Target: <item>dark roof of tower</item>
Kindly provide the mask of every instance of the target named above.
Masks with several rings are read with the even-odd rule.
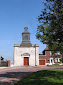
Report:
[[[26,33],[30,34],[30,32],[28,32],[28,27],[25,27],[24,30],[25,31],[21,34],[25,33],[24,34]]]

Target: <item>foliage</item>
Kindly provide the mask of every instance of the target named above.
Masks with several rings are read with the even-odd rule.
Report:
[[[21,80],[14,85],[62,85],[63,83],[63,69],[55,69],[53,70],[46,70],[40,71],[33,73],[26,77]]]
[[[37,39],[38,39],[42,42],[48,45],[49,49],[54,50],[54,52],[60,51],[60,52],[62,55],[63,57],[63,0],[46,0],[46,3],[43,4],[45,4],[45,8],[41,11],[42,15],[41,13],[40,16],[38,18],[39,23],[42,23],[37,27],[37,31],[36,35]]]

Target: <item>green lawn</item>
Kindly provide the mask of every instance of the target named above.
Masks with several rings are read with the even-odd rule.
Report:
[[[48,67],[59,66],[63,66],[63,65],[55,64],[51,65],[47,65]]]
[[[63,85],[63,69],[55,69],[53,70],[46,70],[35,72],[29,75],[21,80],[14,85]]]

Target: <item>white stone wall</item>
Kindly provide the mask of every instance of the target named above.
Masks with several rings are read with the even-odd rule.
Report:
[[[39,47],[14,47],[14,66],[24,66],[24,57],[26,57],[28,56],[24,56],[21,54],[28,53],[31,55],[29,57],[28,55],[29,59],[29,65],[31,66],[35,66],[35,56],[36,58],[36,65],[39,65]],[[35,53],[35,51],[36,51],[36,52]]]
[[[36,47],[36,65],[39,65],[39,47]]]

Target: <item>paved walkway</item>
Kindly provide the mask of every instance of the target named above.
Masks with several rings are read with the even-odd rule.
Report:
[[[63,69],[63,66],[59,67],[54,67],[40,66],[25,66],[27,67],[23,66],[25,67],[12,67],[8,68],[10,67],[4,68],[0,68],[0,85],[15,85],[13,83],[17,82],[18,81],[24,77],[25,76],[26,76],[31,73],[34,72],[41,70],[45,70],[54,69]]]

